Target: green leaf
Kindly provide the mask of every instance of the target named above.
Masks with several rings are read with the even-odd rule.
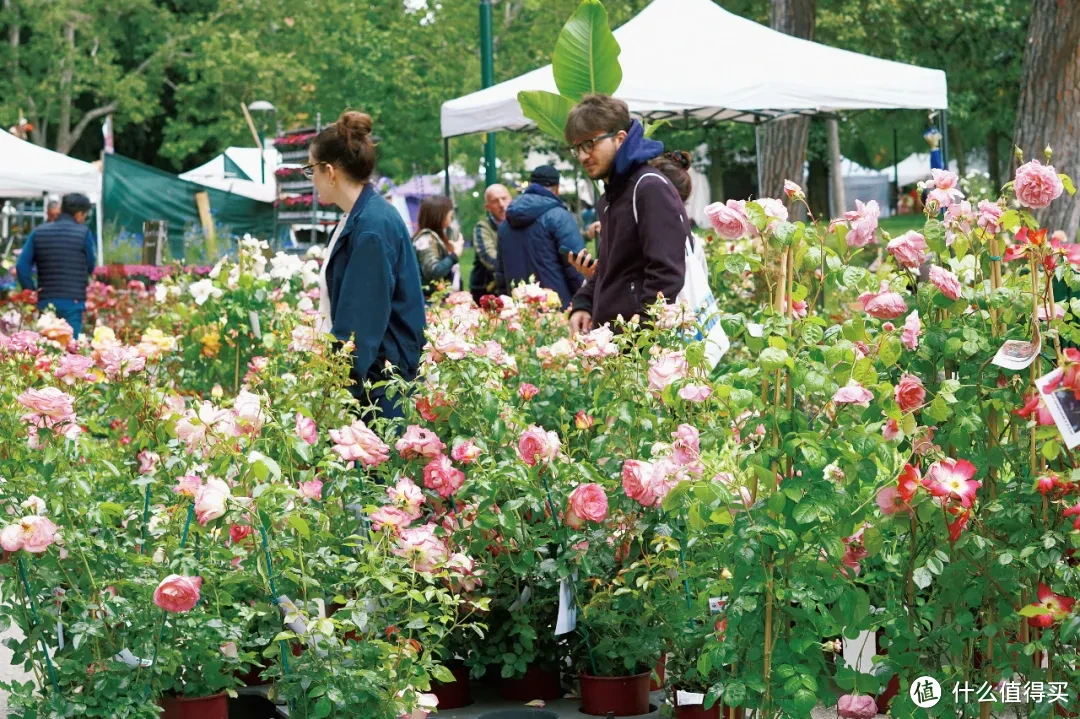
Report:
[[[807,323],[803,326],[801,333],[803,341],[809,345],[816,345],[821,342],[824,336],[824,331],[819,325]]]
[[[806,524],[818,520],[818,510],[816,506],[810,502],[805,500],[796,504],[793,510],[793,516],[798,523],[802,524]]]
[[[902,356],[903,347],[901,339],[891,334],[883,340],[879,349],[879,358],[885,368],[893,366]]]
[[[576,102],[587,94],[599,93],[613,95],[621,84],[622,72],[618,59],[621,50],[608,24],[607,12],[599,0],[584,0],[560,32],[552,56],[552,65],[555,82],[561,94]]]
[[[288,518],[288,524],[291,526],[305,539],[310,537],[310,527],[306,521],[297,514],[291,514]]]
[[[722,699],[726,705],[737,707],[742,704],[746,697],[746,687],[742,682],[734,681],[725,686]]]
[[[795,691],[794,700],[795,706],[799,713],[804,716],[809,716],[811,711],[817,705],[817,698],[814,693],[804,688]]]
[[[564,132],[568,114],[574,104],[571,99],[545,91],[520,91],[518,95],[518,102],[525,117],[534,122],[541,131],[555,138],[560,144],[565,143]]]
[[[768,371],[774,371],[783,368],[786,364],[789,358],[787,352],[781,349],[773,347],[763,349],[759,356],[759,361],[763,370]]]
[[[1020,225],[1020,217],[1018,211],[1014,210],[1008,210],[1002,214],[999,224],[1002,229],[1008,232],[1014,232]]]
[[[1040,605],[1027,605],[1019,610],[1018,612],[1021,616],[1030,618],[1031,617],[1039,616],[1048,613],[1048,610],[1044,607]]]
[[[322,719],[330,715],[332,709],[332,705],[329,698],[324,696],[325,697],[320,698],[316,704],[312,715],[313,719]]]
[[[939,220],[931,219],[925,223],[923,234],[929,248],[936,253],[940,255],[944,254],[947,248],[945,240],[945,227]]]
[[[850,266],[845,269],[843,276],[843,284],[849,288],[853,288],[867,276],[867,271],[865,268],[857,266]]]
[[[927,569],[934,575],[941,575],[944,569],[943,564],[937,557],[929,557],[926,562]]]
[[[451,683],[455,681],[455,678],[449,669],[442,665],[434,665],[431,671],[432,677],[437,680],[444,683]]]
[[[915,570],[912,575],[913,580],[920,589],[924,589],[929,586],[933,582],[933,578],[930,572],[924,567],[920,567]]]
[[[774,237],[781,246],[787,246],[793,243],[795,237],[797,228],[795,224],[790,222],[785,221],[777,224],[774,230]]]
[[[941,396],[937,396],[933,402],[922,410],[925,414],[929,416],[937,422],[944,422],[952,413],[945,400]]]
[[[783,512],[787,500],[784,494],[780,492],[774,492],[768,499],[766,503],[769,511],[775,514],[779,514]]]
[[[1058,175],[1062,182],[1063,186],[1065,190],[1070,196],[1075,195],[1076,189],[1072,180],[1067,174],[1062,173]]]

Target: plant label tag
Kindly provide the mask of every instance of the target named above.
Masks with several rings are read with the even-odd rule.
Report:
[[[756,323],[747,323],[746,326],[747,331],[750,337],[757,338],[763,338],[763,325]]]
[[[704,693],[687,692],[679,690],[676,693],[676,706],[699,705],[704,705]]]
[[[57,625],[58,651],[64,650],[65,646],[64,627],[62,622],[58,622]]]
[[[528,603],[531,597],[532,591],[530,586],[526,586],[522,591],[518,599],[508,607],[510,612],[518,612]]]
[[[1059,391],[1047,391],[1047,385],[1060,378],[1060,370],[1056,370],[1038,379],[1035,384],[1039,391],[1040,395],[1056,424],[1067,447],[1071,449],[1080,444],[1080,403],[1069,390]]]
[[[143,667],[147,667],[151,666],[152,662],[150,659],[141,659],[133,654],[129,649],[124,648],[121,652],[114,656],[114,660],[121,662],[131,668]]]
[[[297,617],[295,620],[286,624],[289,629],[297,634],[302,635],[306,633],[307,628],[305,622],[299,617],[299,609],[291,599],[285,595],[281,595],[278,599],[278,603],[281,610],[287,619],[290,615]]]
[[[716,614],[722,612],[726,605],[726,597],[711,597],[709,600],[709,608],[710,614]]]
[[[1041,348],[1041,338],[1034,342],[1011,340],[1004,342],[993,358],[992,364],[1009,370],[1022,370],[1028,368],[1039,355]]]
[[[559,636],[573,631],[576,627],[577,608],[574,604],[573,599],[572,587],[568,578],[565,578],[560,581],[559,590],[559,602],[557,620],[554,636]]]
[[[251,310],[249,312],[249,321],[253,335],[257,339],[261,339],[261,330],[258,312]]]

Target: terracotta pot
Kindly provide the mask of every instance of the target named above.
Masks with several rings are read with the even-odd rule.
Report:
[[[194,698],[176,697],[162,697],[159,701],[162,708],[161,719],[228,719],[228,708],[227,695],[225,691],[211,696]]]
[[[257,666],[251,666],[248,671],[244,672],[237,671],[233,674],[245,686],[251,687],[258,686],[263,686],[271,683],[260,676],[264,669]]]
[[[665,681],[666,663],[666,653],[660,655],[661,656],[655,668],[655,678],[651,677],[650,680],[650,692],[657,691],[663,689]]]
[[[580,674],[582,709],[583,713],[595,716],[605,716],[612,714],[617,717],[634,716],[648,713],[650,709],[649,700],[649,688],[651,672],[644,672],[638,675],[614,677],[599,677]]]
[[[439,698],[438,706],[440,710],[446,710],[464,707],[472,703],[469,688],[469,671],[467,667],[459,665],[448,667],[456,680],[452,683],[432,682],[431,692]]]
[[[675,719],[744,719],[745,713],[744,708],[736,708],[732,709],[724,706],[721,702],[717,702],[712,708],[705,710],[703,704],[676,706],[674,712]]]
[[[531,663],[527,668],[525,674],[519,678],[500,678],[497,687],[498,695],[503,699],[513,701],[527,702],[535,699],[548,700],[559,699],[562,695],[559,673]]]

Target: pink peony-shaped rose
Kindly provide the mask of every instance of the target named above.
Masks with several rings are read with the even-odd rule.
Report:
[[[552,461],[558,454],[561,445],[557,433],[550,431],[546,431],[542,428],[531,424],[519,439],[517,449],[520,459],[529,466],[534,466],[538,463]]]
[[[622,485],[627,496],[647,507],[653,506],[658,499],[652,489],[652,479],[653,467],[651,463],[631,459],[624,462],[622,473]]]
[[[179,478],[175,486],[173,491],[178,494],[194,498],[198,493],[202,486],[202,480],[198,475],[188,474]]]
[[[387,494],[392,504],[406,513],[410,519],[418,519],[421,514],[421,507],[424,502],[424,496],[420,488],[410,479],[406,477],[401,477],[394,486],[387,488]]]
[[[146,358],[140,355],[137,348],[119,345],[107,349],[101,352],[99,363],[106,375],[111,379],[128,377],[132,374],[145,369]]]
[[[209,522],[220,517],[225,514],[228,500],[231,496],[231,490],[228,484],[222,480],[211,476],[199,490],[195,498],[195,509],[196,517],[201,525],[205,525]]]
[[[901,266],[911,269],[918,269],[926,259],[927,245],[924,238],[919,232],[909,231],[889,242],[886,249],[896,260]]]
[[[936,286],[946,297],[954,301],[960,299],[961,286],[957,277],[951,271],[939,266],[935,265],[930,267],[929,276],[930,282]]]
[[[745,212],[745,201],[728,200],[726,204],[718,202],[708,205],[705,210],[706,215],[720,238],[730,241],[741,239],[749,233],[750,223]]]
[[[674,461],[681,466],[695,467],[700,472],[700,452],[699,431],[693,426],[685,423],[679,425],[676,432],[672,433],[673,440],[672,445]]]
[[[694,403],[706,401],[711,395],[713,391],[709,385],[689,384],[682,387],[678,392],[678,396],[685,401]]]
[[[908,412],[922,406],[925,401],[926,394],[924,386],[920,378],[914,375],[909,374],[905,374],[901,379],[895,389],[895,399],[903,412]]]
[[[870,402],[874,400],[874,395],[855,380],[850,380],[847,385],[839,389],[834,395],[832,399],[837,404],[856,404],[864,407],[868,407]]]
[[[978,208],[979,214],[977,222],[978,226],[991,235],[996,234],[1000,231],[1000,220],[1005,210],[998,204],[987,200],[983,200],[978,203]]]
[[[658,395],[670,384],[687,376],[689,368],[685,355],[681,351],[663,350],[659,356],[650,360],[647,374],[650,391]]]
[[[160,461],[160,456],[156,453],[147,450],[143,450],[137,454],[137,459],[139,463],[138,473],[144,475],[153,474],[156,470],[157,465]]]
[[[448,498],[460,488],[464,481],[465,477],[463,472],[453,466],[451,460],[444,455],[440,455],[424,466],[423,475],[424,486],[429,489],[438,493],[440,497]]]
[[[874,719],[877,715],[877,706],[873,697],[866,695],[845,695],[839,698],[837,706],[837,715],[842,719]]]
[[[318,431],[317,426],[314,420],[297,412],[295,420],[295,432],[298,437],[309,445],[315,445],[318,439]]]
[[[878,319],[888,320],[895,319],[908,310],[905,300],[900,294],[890,290],[887,282],[881,281],[878,293],[863,293],[858,299],[866,313]]]
[[[875,232],[878,226],[878,219],[880,215],[880,208],[877,202],[872,200],[865,204],[856,199],[856,210],[845,213],[845,217],[851,225],[846,237],[846,241],[849,247],[861,247],[875,243]]]
[[[413,519],[407,512],[397,507],[389,506],[381,506],[370,515],[373,531],[380,531],[385,528],[396,534],[401,529],[408,527]]]
[[[518,394],[521,399],[525,401],[529,401],[535,397],[539,390],[536,386],[529,383],[524,383],[519,386]]]
[[[1043,165],[1037,160],[1033,160],[1017,168],[1015,177],[1014,188],[1017,198],[1021,204],[1028,208],[1037,209],[1045,208],[1063,193],[1063,183],[1053,166]]]
[[[79,380],[93,381],[94,376],[91,372],[94,365],[93,357],[68,353],[61,356],[59,363],[54,372],[54,376],[68,386],[74,385]]]
[[[605,491],[600,485],[592,483],[577,486],[568,497],[565,518],[566,524],[575,529],[581,528],[585,521],[600,522],[606,518],[608,509],[608,501]]]
[[[157,606],[168,612],[179,613],[190,611],[199,601],[202,578],[172,574],[168,576],[159,584],[154,593],[153,600]]]
[[[308,501],[320,501],[323,483],[320,479],[313,479],[308,481],[299,483],[298,487],[301,497]]]
[[[922,333],[921,323],[917,308],[907,316],[905,321],[904,328],[902,332],[902,344],[910,351],[915,351],[918,347],[919,337]]]
[[[20,521],[7,526],[0,532],[0,547],[9,552],[16,552],[22,549],[35,554],[43,553],[56,540],[57,528],[48,518],[36,514],[23,517]]]
[[[453,449],[451,453],[452,459],[463,464],[470,464],[475,463],[482,453],[481,448],[475,444],[474,440],[468,439],[457,444]]]
[[[446,449],[445,445],[434,432],[416,425],[409,425],[404,435],[396,442],[395,447],[403,459],[409,460],[421,457],[431,459],[441,456]]]
[[[377,437],[366,425],[362,420],[356,420],[352,425],[329,431],[330,437],[335,444],[332,450],[336,453],[345,461],[358,461],[366,467],[375,467],[385,462],[389,459],[390,448]]]
[[[65,425],[75,421],[75,415],[73,407],[74,398],[57,388],[47,387],[41,390],[29,389],[18,396],[19,403],[31,410],[32,414],[24,415],[23,419],[40,428],[53,428],[59,425]]]
[[[413,569],[419,572],[430,572],[439,564],[447,560],[448,554],[446,547],[434,534],[435,524],[430,524],[419,527],[400,529],[398,545],[392,550],[394,554],[405,558],[410,562]]]

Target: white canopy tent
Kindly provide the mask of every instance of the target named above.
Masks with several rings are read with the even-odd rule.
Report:
[[[281,163],[280,153],[273,149],[266,149],[265,154],[265,182],[261,181],[263,166],[258,147],[231,147],[205,164],[179,175],[181,179],[264,202],[272,202],[277,199],[277,191],[275,173]]]
[[[20,139],[6,131],[0,130],[0,198],[37,198],[47,194],[56,195],[79,193],[86,195],[97,207],[97,264],[103,263],[101,198],[102,194],[102,173],[94,164],[76,159]]]
[[[615,95],[626,101],[633,113],[654,120],[669,118],[760,123],[793,115],[806,115],[869,109],[941,110],[942,123],[948,104],[945,72],[871,57],[789,36],[727,11],[710,0],[654,0],[642,12],[613,32],[621,48],[622,83]],[[444,139],[475,133],[525,129],[533,124],[522,115],[516,96],[522,89],[557,92],[551,64],[518,77],[442,104],[441,128]],[[676,52],[657,44],[657,38],[678,38]]]

